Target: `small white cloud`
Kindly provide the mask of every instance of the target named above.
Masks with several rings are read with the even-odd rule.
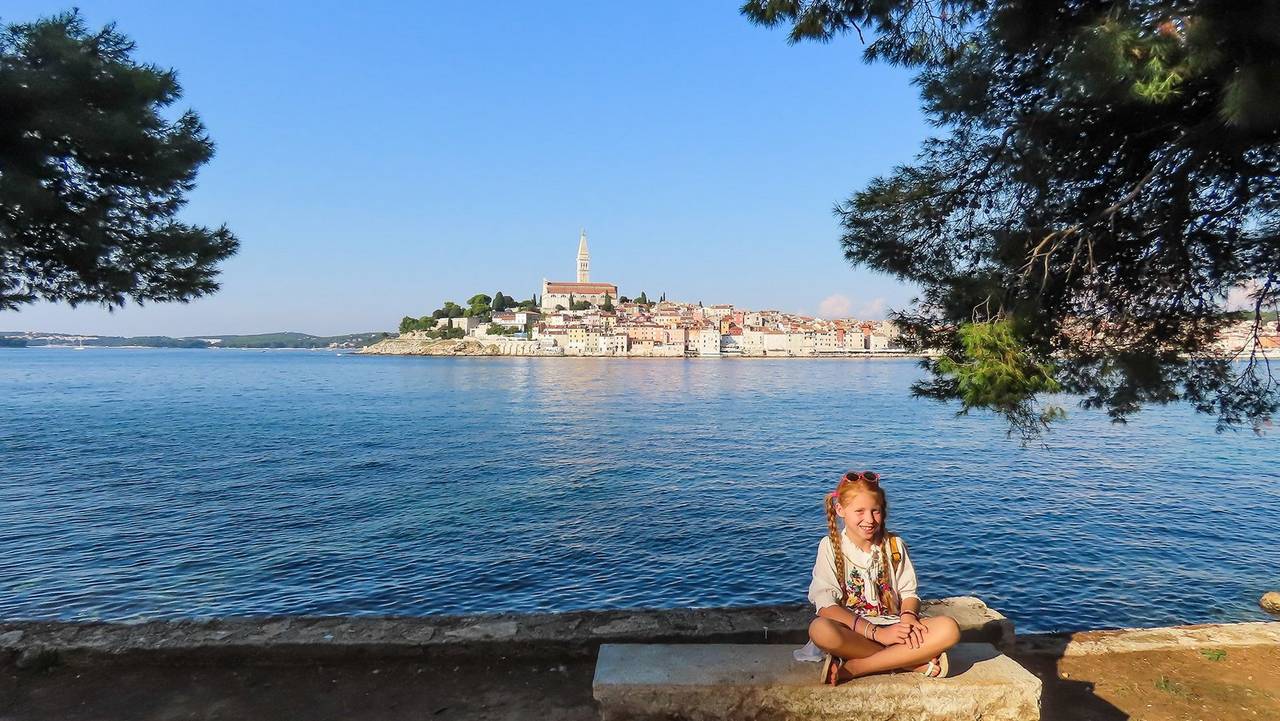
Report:
[[[884,319],[886,311],[886,299],[882,297],[877,297],[859,308],[856,316],[858,319],[877,320]]]
[[[836,293],[829,296],[820,303],[818,315],[823,318],[831,319],[845,317],[847,316],[851,308],[851,302],[849,298],[841,294]]]
[[[1239,286],[1232,288],[1228,293],[1226,300],[1227,310],[1254,310],[1256,300],[1250,296],[1258,291],[1260,287],[1259,283],[1255,280],[1250,280]]]

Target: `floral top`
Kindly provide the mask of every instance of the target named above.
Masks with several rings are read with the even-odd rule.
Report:
[[[875,587],[875,579],[883,575],[886,579],[887,590],[892,593],[898,607],[905,598],[918,598],[916,574],[905,544],[900,538],[902,557],[900,567],[895,574],[892,569],[881,575],[883,556],[878,547],[873,547],[870,552],[862,551],[842,533],[840,537],[845,559],[845,572],[844,587],[848,589],[846,607],[856,614],[862,615],[875,623],[895,623],[900,619],[895,615],[889,615],[881,605],[880,590]],[[816,610],[841,603],[841,585],[836,575],[835,559],[829,537],[824,537],[819,545],[808,595]]]

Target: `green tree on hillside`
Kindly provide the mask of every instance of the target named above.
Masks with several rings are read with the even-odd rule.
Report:
[[[491,304],[492,310],[496,312],[501,312],[507,310],[514,301],[513,299],[503,295],[501,291],[498,291],[493,297]]]
[[[942,133],[925,142],[916,161],[876,178],[837,207],[845,257],[853,264],[892,274],[923,289],[917,305],[894,315],[912,349],[941,349],[943,357],[925,362],[933,374],[914,388],[919,395],[1003,412],[1018,430],[1032,436],[1059,413],[1037,398],[1057,386],[1121,421],[1147,404],[1183,400],[1218,418],[1219,427],[1266,424],[1279,405],[1277,381],[1258,357],[1263,313],[1280,305],[1280,58],[1280,9],[1268,1],[1134,0],[1123,2],[940,0],[749,0],[742,10],[755,23],[790,26],[790,41],[825,40],[850,32],[866,41],[864,57],[914,68],[926,115]],[[1229,320],[1227,298],[1245,288],[1253,337],[1240,365],[1220,356],[1217,344]]]
[[[492,297],[482,293],[474,295],[468,299],[469,315],[475,316],[486,315],[492,311]]]
[[[134,43],[111,26],[91,32],[76,11],[29,23],[6,25],[0,32],[0,310],[11,310],[38,300],[123,306],[127,301],[187,301],[217,291],[218,264],[238,251],[238,241],[224,225],[215,229],[179,222],[175,216],[194,187],[198,169],[212,157],[214,146],[195,112],[188,110],[169,120],[171,106],[182,97],[176,72],[134,60]]]
[[[609,294],[606,292],[603,302],[600,307],[602,311],[608,312],[612,312],[614,309],[614,307]]]
[[[437,320],[431,316],[425,316],[416,319],[412,317],[406,316],[401,321],[399,327],[399,332],[403,334],[408,332],[424,330],[429,330],[435,327]]]
[[[463,317],[466,309],[451,301],[446,301],[443,307],[433,312],[432,317],[437,319],[442,318],[454,318]]]
[[[644,291],[637,297],[636,301],[638,304],[646,306],[650,305],[650,304]]]

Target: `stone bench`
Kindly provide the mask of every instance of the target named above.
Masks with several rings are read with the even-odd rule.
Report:
[[[1039,719],[1041,682],[1028,671],[987,643],[961,643],[950,651],[951,676],[945,679],[927,679],[915,673],[875,675],[831,687],[819,683],[819,663],[794,661],[792,645],[707,644],[607,644],[601,645],[592,689],[604,721],[687,719],[691,721],[768,719],[772,721],[854,720],[861,721],[1018,721]]]

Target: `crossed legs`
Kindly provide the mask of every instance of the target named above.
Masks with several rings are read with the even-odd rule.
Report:
[[[841,672],[841,678],[852,678],[880,672],[904,669],[915,670],[956,644],[960,637],[959,627],[952,618],[939,616],[921,620],[928,629],[920,648],[912,648],[908,643],[885,646],[864,637],[840,622],[823,617],[816,618],[810,625],[809,634],[815,645],[824,651],[845,660]]]

